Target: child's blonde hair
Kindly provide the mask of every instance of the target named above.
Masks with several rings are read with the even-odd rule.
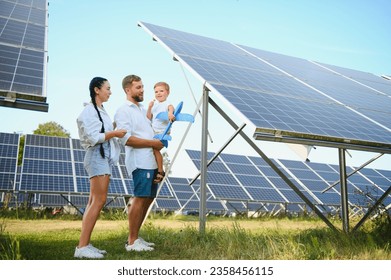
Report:
[[[169,93],[170,89],[169,85],[165,82],[158,82],[154,85],[154,89],[158,86],[164,86]]]

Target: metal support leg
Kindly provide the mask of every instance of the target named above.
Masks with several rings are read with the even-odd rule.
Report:
[[[208,130],[208,117],[209,95],[209,90],[204,86],[203,93],[203,101],[202,128],[201,151],[201,167],[200,198],[199,221],[199,231],[201,234],[205,234],[206,222],[206,190],[207,176],[208,150],[207,146],[208,136],[207,134]]]
[[[345,149],[341,148],[339,148],[339,161],[340,173],[341,195],[341,208],[342,206],[341,213],[343,225],[343,231],[346,233],[350,232],[349,231],[349,225],[348,206],[348,202],[347,185],[346,168],[346,164]]]

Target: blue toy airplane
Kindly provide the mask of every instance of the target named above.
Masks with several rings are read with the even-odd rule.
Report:
[[[175,121],[179,121],[194,122],[194,118],[192,115],[184,113],[180,113],[182,109],[183,104],[182,100],[175,109],[174,111]],[[170,130],[173,123],[169,122],[166,128],[162,134],[158,134],[154,136],[155,139],[159,139],[167,149],[168,146],[168,141],[172,139],[172,137],[171,136],[167,134]],[[161,120],[164,120],[169,121],[168,116],[168,112],[161,112],[155,117]]]

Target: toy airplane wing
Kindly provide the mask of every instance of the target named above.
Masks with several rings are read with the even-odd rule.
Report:
[[[179,113],[175,115],[175,121],[179,121],[194,122],[194,117],[192,115],[184,113]],[[155,117],[158,119],[168,121],[168,113],[166,112],[161,112]]]
[[[180,113],[182,109],[183,105],[183,101],[181,101],[176,108],[174,112],[175,120],[178,121],[194,122],[194,118],[192,115],[184,113]],[[158,119],[168,121],[168,112],[161,112],[155,117],[158,118]]]

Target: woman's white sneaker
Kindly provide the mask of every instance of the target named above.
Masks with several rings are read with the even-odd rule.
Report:
[[[155,249],[153,248],[148,246],[143,243],[140,239],[136,239],[132,245],[129,245],[127,242],[125,245],[125,249],[128,251],[139,251],[137,252],[144,251],[152,251]]]
[[[155,243],[150,242],[146,241],[141,237],[137,238],[145,245],[150,247],[155,246]]]
[[[85,246],[80,248],[76,247],[74,255],[75,258],[83,258],[96,259],[100,259],[104,257],[104,255],[91,249],[89,246]]]
[[[102,250],[95,247],[91,244],[88,244],[87,247],[88,247],[92,250],[99,253],[104,255],[108,253],[107,252],[106,250]]]

